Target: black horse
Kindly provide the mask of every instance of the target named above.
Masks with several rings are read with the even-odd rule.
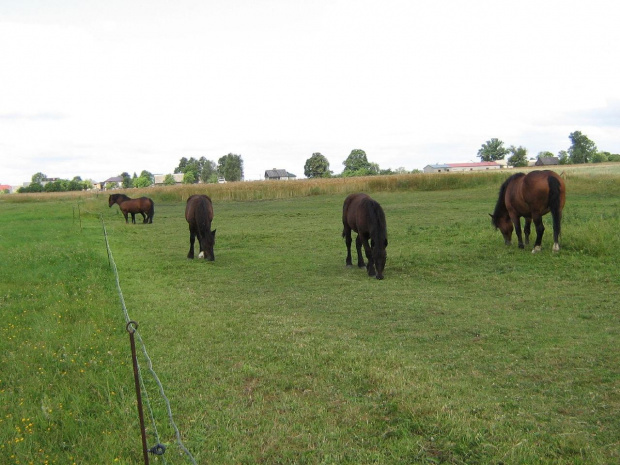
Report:
[[[215,259],[213,250],[216,230],[211,231],[211,225],[213,218],[213,208],[211,200],[207,195],[193,195],[188,198],[185,213],[185,218],[189,224],[190,236],[190,248],[187,257],[189,259],[194,259],[194,242],[197,236],[200,249],[199,257],[211,261]]]
[[[143,217],[143,223],[152,223],[154,212],[154,203],[150,198],[144,197],[133,199],[124,194],[113,194],[109,196],[109,208],[116,203],[119,207],[125,218],[128,224],[128,214],[131,214],[132,221],[135,225],[135,214],[140,213]]]
[[[506,245],[511,245],[513,226],[517,235],[519,248],[524,248],[521,229],[520,218],[525,217],[525,243],[528,244],[532,220],[535,224],[537,236],[532,254],[540,251],[544,228],[542,216],[551,212],[553,220],[554,243],[553,252],[559,251],[559,237],[561,230],[562,211],[565,203],[565,185],[561,177],[555,172],[548,170],[541,171],[533,171],[527,174],[517,173],[509,177],[501,186],[494,212],[491,216],[493,226],[502,232]]]
[[[374,276],[378,279],[383,279],[383,273],[386,261],[386,248],[388,244],[385,214],[379,203],[364,193],[350,194],[344,201],[342,219],[344,228],[342,235],[346,241],[347,252],[346,265],[352,267],[351,246],[352,240],[351,231],[357,232],[356,245],[358,260],[358,267],[366,267],[369,276]],[[363,245],[369,263],[365,266],[361,251]]]

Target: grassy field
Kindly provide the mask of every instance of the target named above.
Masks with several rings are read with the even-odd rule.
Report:
[[[501,234],[492,228],[489,219],[504,172],[481,175],[423,175],[285,183],[244,183],[207,187],[215,202],[216,262],[188,261],[189,233],[183,215],[185,198],[202,187],[145,190],[157,203],[153,225],[126,225],[116,206],[109,210],[106,195],[10,196],[0,198],[0,316],[0,463],[143,464],[128,339],[123,312],[103,237],[103,219],[128,314],[139,323],[139,331],[167,394],[184,443],[198,463],[398,464],[403,463],[523,463],[607,464],[620,462],[620,276],[620,176],[615,167],[565,170],[567,195],[560,254],[552,254],[550,217],[540,255],[504,246]],[[345,193],[361,190],[370,193],[385,209],[390,243],[384,281],[369,279],[363,270],[346,268],[340,214]],[[161,396],[141,361],[148,397],[162,442],[168,446],[165,463],[190,463],[177,446]],[[156,443],[149,425],[149,447]]]

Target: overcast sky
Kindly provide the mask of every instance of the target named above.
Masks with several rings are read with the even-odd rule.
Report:
[[[511,145],[527,147],[530,158],[545,150],[556,153],[570,146],[569,134],[578,129],[596,143],[599,149],[620,154],[620,11],[611,1],[393,0],[104,0],[0,0],[0,184],[21,185],[39,171],[50,177],[104,180],[124,172],[171,174],[182,156],[216,160],[229,153],[242,155],[246,180],[261,179],[266,169],[279,168],[303,177],[305,161],[316,151],[326,156],[334,173],[339,174],[351,149],[364,149],[369,160],[384,168],[420,169],[430,163],[475,161],[479,146],[494,136]]]

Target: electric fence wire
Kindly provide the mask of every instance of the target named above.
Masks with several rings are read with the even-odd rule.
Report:
[[[144,357],[147,361],[148,368],[159,389],[160,394],[164,401],[167,411],[170,423],[175,433],[178,446],[187,456],[191,461],[193,465],[197,465],[195,459],[183,443],[181,437],[180,433],[174,421],[170,403],[168,398],[165,394],[163,386],[153,367],[152,361],[147,352],[146,347],[137,328],[134,328],[134,334],[140,343]],[[101,215],[101,220],[108,256],[115,276],[116,286],[127,325],[131,320],[126,307],[120,284],[118,272],[109,243],[103,215]],[[146,393],[147,405],[153,426],[158,446],[160,443],[160,439],[157,431],[156,424],[148,396]],[[143,387],[145,394],[144,383],[142,377],[140,368],[138,363],[138,371],[140,374],[140,382]],[[161,456],[166,464],[165,459],[162,454]]]

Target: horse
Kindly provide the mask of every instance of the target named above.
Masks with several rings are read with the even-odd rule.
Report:
[[[187,258],[194,259],[194,242],[196,237],[198,238],[199,248],[199,257],[213,262],[215,258],[213,249],[215,242],[215,238],[216,230],[211,231],[211,224],[214,216],[212,203],[210,198],[206,195],[193,195],[188,198],[186,205],[185,218],[189,224],[190,236],[190,247]]]
[[[342,234],[346,242],[347,252],[346,263],[347,267],[352,267],[351,246],[352,240],[351,231],[357,232],[356,245],[358,260],[358,267],[362,268],[366,266],[369,277],[375,276],[380,280],[384,278],[383,273],[387,257],[386,248],[388,244],[385,214],[379,203],[366,194],[362,193],[348,195],[344,202],[342,218],[344,228]],[[361,251],[362,245],[369,263],[365,265]]]
[[[109,197],[109,208],[116,203],[119,207],[125,218],[128,224],[128,214],[131,214],[133,224],[135,224],[135,214],[140,213],[143,217],[143,223],[153,223],[154,207],[154,203],[150,198],[144,197],[133,199],[124,194],[111,194]]]
[[[543,215],[551,212],[553,223],[553,231],[554,243],[552,251],[556,252],[560,249],[558,240],[561,232],[561,225],[562,211],[565,204],[565,184],[561,177],[555,172],[547,170],[529,172],[528,174],[518,173],[511,176],[501,185],[494,213],[490,214],[493,226],[502,232],[506,245],[511,245],[513,225],[517,236],[519,248],[524,248],[521,229],[520,218],[525,217],[525,243],[529,245],[529,238],[532,220],[536,229],[536,241],[532,253],[540,252],[542,239],[545,228],[542,219]]]

